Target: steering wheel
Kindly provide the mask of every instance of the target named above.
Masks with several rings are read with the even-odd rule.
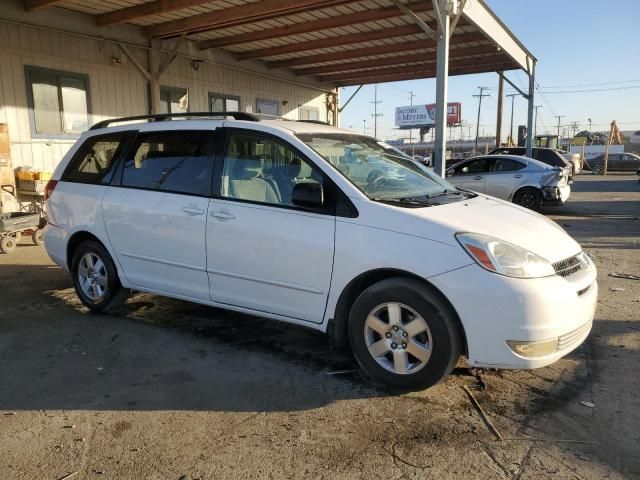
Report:
[[[383,173],[378,171],[373,171],[368,177],[368,182],[365,188],[365,191],[369,191],[371,189],[375,187],[376,189],[382,187],[386,184],[386,179]]]

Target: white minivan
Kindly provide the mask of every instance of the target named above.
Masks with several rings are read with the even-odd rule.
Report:
[[[349,345],[363,370],[376,380],[398,387],[412,389],[429,387],[448,375],[462,356],[469,366],[520,369],[542,367],[560,359],[583,342],[591,329],[598,293],[595,265],[561,226],[534,212],[498,199],[457,188],[384,143],[373,138],[317,123],[268,119],[244,113],[208,114],[176,116],[161,115],[101,122],[85,133],[60,163],[46,189],[49,224],[43,232],[47,251],[57,264],[70,271],[79,298],[92,311],[105,311],[124,301],[132,289],[294,323],[326,332],[336,346]]]

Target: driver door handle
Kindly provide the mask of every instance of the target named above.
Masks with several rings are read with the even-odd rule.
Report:
[[[228,212],[224,211],[213,211],[209,214],[213,217],[222,220],[231,220],[236,218],[234,215]]]
[[[482,178],[482,176],[478,175],[479,176],[475,176],[474,179],[475,180],[481,180]]]
[[[518,174],[514,175],[514,178],[521,179],[519,178],[523,178],[523,175],[521,174]]]

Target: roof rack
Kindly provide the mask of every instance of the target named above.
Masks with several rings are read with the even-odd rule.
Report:
[[[304,123],[316,124],[328,126],[332,126],[328,122],[320,120],[294,120],[296,121]]]
[[[141,121],[145,120],[150,122],[165,121],[176,119],[205,118],[231,118],[238,120],[252,121],[256,122],[261,119],[254,114],[243,112],[188,112],[186,113],[170,113],[143,115],[110,119],[98,122],[91,127],[90,130],[95,130],[107,127],[115,123],[129,122],[134,121]]]

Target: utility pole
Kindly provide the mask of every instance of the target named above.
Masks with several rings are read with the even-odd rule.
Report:
[[[374,106],[374,112],[372,116],[374,120],[374,137],[377,138],[377,123],[378,117],[384,116],[382,115],[384,114],[378,112],[377,110],[378,104],[383,103],[380,101],[378,101],[377,92],[377,84],[375,84],[374,87],[374,101],[372,102]]]
[[[560,129],[561,123],[560,125],[561,119],[565,117],[565,115],[556,115],[557,120],[558,118],[557,131],[557,136],[560,137]]]
[[[476,153],[478,147],[479,133],[481,113],[482,98],[484,97],[488,97],[491,95],[482,93],[489,88],[487,87],[478,87],[480,91],[481,92],[477,95],[473,95],[473,97],[475,97],[479,98],[478,112],[477,117],[477,125],[476,132],[475,147]]]
[[[538,113],[538,109],[542,107],[544,105],[536,105],[535,108],[535,113],[534,132],[534,137],[537,136],[537,125]]]
[[[513,139],[513,126],[514,106],[514,98],[520,94],[514,93],[513,93],[511,94],[506,95],[507,97],[511,97],[511,109],[510,130],[510,134],[509,136],[510,140],[510,144],[514,144]]]
[[[496,134],[496,140],[495,145],[497,149],[501,146],[502,130],[503,109],[504,91],[504,79],[503,72],[498,72],[499,76],[498,94],[497,109]]]
[[[590,118],[588,118],[589,127],[589,131],[591,134],[592,130],[592,119]]]
[[[363,132],[366,136],[366,119],[364,119],[363,122]]]
[[[413,145],[412,138],[412,130],[410,127],[409,132],[409,140],[411,145],[412,151],[412,158],[415,154],[415,146]],[[413,98],[415,95],[416,94],[412,91],[409,91],[410,106],[414,105],[413,104]]]

